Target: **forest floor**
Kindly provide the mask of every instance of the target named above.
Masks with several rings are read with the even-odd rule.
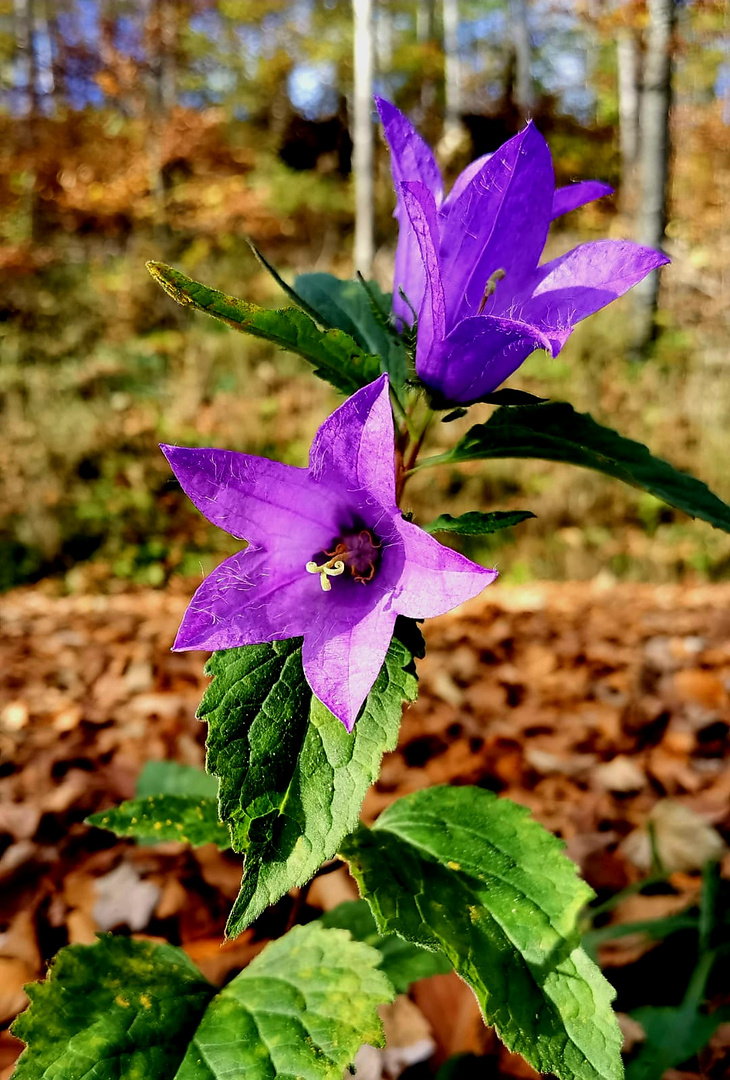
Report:
[[[667,875],[659,887],[628,896],[610,912],[611,923],[661,918],[697,904],[703,861],[720,857],[725,878],[730,873],[730,703],[730,585],[603,586],[597,582],[490,588],[481,599],[426,625],[427,657],[419,666],[421,697],[405,714],[398,750],[386,756],[379,781],[366,798],[364,815],[369,821],[396,797],[441,782],[480,784],[527,805],[541,822],[560,835],[601,900],[650,875],[653,845]],[[192,851],[179,844],[140,847],[83,824],[88,814],[131,797],[144,761],[165,758],[202,766],[205,730],[193,717],[204,687],[203,654],[172,654],[169,647],[190,591],[179,581],[172,591],[135,590],[117,595],[55,597],[27,588],[3,596],[0,616],[0,883],[4,902],[0,930],[0,1028],[26,1005],[23,984],[41,977],[50,958],[67,942],[91,943],[97,931],[117,929],[180,944],[212,981],[224,981],[286,927],[294,901],[287,896],[237,940],[220,947],[226,914],[239,888],[240,859],[208,847]],[[412,994],[417,1010],[389,1014],[391,1045],[402,1047],[401,1065],[384,1064],[392,1078],[409,1059],[407,1050],[431,1031],[437,1063],[460,1051],[490,1055],[482,1077],[534,1077],[521,1060],[506,1053],[482,1026],[471,993],[452,976],[438,976],[417,985]],[[600,950],[601,965],[618,992],[618,1010],[679,1003],[696,958],[696,940],[675,934],[665,946],[634,935],[606,942]],[[342,867],[317,878],[297,907],[298,918],[308,918],[354,895]],[[701,1058],[702,1072],[669,1072],[675,1078],[728,1076],[730,1024],[720,1026]],[[9,1077],[20,1044],[5,1030],[0,1033],[0,1080]],[[730,1004],[727,988],[710,987],[713,1005]],[[624,1019],[629,1046],[642,1033]]]

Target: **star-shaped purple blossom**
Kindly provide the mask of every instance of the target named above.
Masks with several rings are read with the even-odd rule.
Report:
[[[664,254],[628,241],[606,240],[585,243],[546,264],[539,265],[552,219],[611,192],[610,186],[591,180],[556,189],[549,147],[532,123],[495,152],[472,163],[460,175],[446,198],[440,172],[431,151],[405,117],[386,100],[376,99],[391,155],[399,235],[395,265],[393,311],[402,326],[418,318],[416,368],[420,379],[445,403],[469,404],[494,391],[535,349],[545,349],[556,357],[578,322],[611,302],[669,260]]]
[[[161,446],[185,493],[210,522],[249,542],[249,547],[224,561],[199,587],[187,609],[174,644],[174,649],[222,649],[303,636],[303,669],[313,692],[350,731],[383,663],[398,614],[417,619],[436,616],[476,595],[496,578],[496,571],[478,566],[403,518],[395,500],[394,430],[386,375],[355,393],[326,420],[314,438],[307,470],[232,451]]]

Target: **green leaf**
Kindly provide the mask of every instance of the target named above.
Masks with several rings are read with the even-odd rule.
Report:
[[[676,1007],[644,1007],[631,1012],[631,1017],[640,1023],[646,1033],[647,1038],[637,1056],[628,1064],[625,1080],[660,1080],[668,1069],[679,1066],[695,1056],[707,1043],[720,1025],[730,1020],[730,1008],[720,1008],[710,1015],[701,1011],[696,1001],[686,1001]]]
[[[446,416],[441,418],[441,423],[448,423],[453,422],[467,415],[468,409],[461,407],[451,410]]]
[[[263,254],[249,237],[247,242],[256,258],[282,290],[291,300],[315,321],[327,329],[334,329],[335,325],[330,322],[307,303],[305,299],[290,286]]]
[[[13,1080],[113,1080],[167,1080],[174,1076],[187,1046],[190,1032],[194,1031],[215,991],[181,949],[109,935],[90,946],[76,944],[60,950],[45,981],[27,986],[30,1006],[13,1024],[13,1033],[27,1044],[13,1075]]]
[[[354,939],[365,943],[377,949],[381,956],[380,967],[393,985],[398,994],[406,993],[413,982],[435,975],[447,973],[452,970],[450,963],[442,953],[426,950],[405,940],[394,933],[382,935],[378,933],[374,918],[365,900],[344,902],[322,916],[319,921],[323,926],[347,929]]]
[[[14,1080],[167,1080],[218,1080],[243,1075],[249,1080],[302,1076],[312,1080],[339,1080],[363,1042],[382,1045],[382,1029],[376,1006],[393,999],[393,989],[378,967],[379,953],[340,930],[327,930],[315,923],[297,927],[268,947],[217,995],[181,949],[118,937],[103,938],[94,946],[72,946],[61,950],[45,983],[30,987],[31,1007],[15,1022],[14,1033],[29,1044],[19,1061]]]
[[[701,518],[718,528],[730,533],[730,507],[714,495],[704,483],[653,456],[645,446],[599,424],[587,414],[578,413],[568,403],[554,402],[546,404],[499,408],[485,424],[475,426],[447,453],[427,460],[419,466],[498,458],[537,458],[574,464],[593,469],[645,490],[691,516]]]
[[[295,279],[294,290],[319,317],[323,324],[335,326],[349,334],[365,352],[380,356],[396,388],[404,384],[408,370],[407,353],[401,336],[389,325],[390,297],[382,292],[376,282],[365,282],[361,280],[342,280],[330,274],[317,272],[300,275]]]
[[[481,535],[493,533],[499,530],[516,525],[525,520],[536,517],[533,513],[528,511],[513,511],[505,512],[496,511],[487,513],[477,512],[468,512],[458,517],[454,517],[449,514],[443,514],[433,521],[423,527],[425,531],[430,533],[441,532],[449,532],[461,535]]]
[[[296,353],[312,364],[316,374],[347,395],[379,377],[382,372],[378,356],[367,355],[349,335],[338,329],[321,330],[306,313],[295,308],[270,310],[212,289],[161,263],[148,262],[147,267],[154,280],[175,300],[183,306],[194,307],[220,320],[236,330],[271,341],[282,349]]]
[[[351,734],[312,694],[302,671],[300,640],[296,639],[214,653],[205,671],[214,677],[197,714],[209,723],[207,769],[220,779],[220,815],[230,825],[233,849],[246,853],[241,891],[229,918],[227,933],[236,935],[291,888],[309,881],[323,861],[333,857],[343,837],[356,826],[364,796],[378,774],[383,753],[395,747],[404,701],[415,700],[417,689],[413,659],[422,653],[422,640],[415,624],[399,620],[386,660]]]
[[[563,844],[530,818],[526,809],[481,789],[437,787],[409,795],[389,806],[370,831],[362,826],[340,846],[383,934],[395,932],[415,944],[445,953],[459,975],[473,988],[484,1015],[510,1049],[523,1055],[535,1068],[566,1080],[618,1080],[622,1076],[620,1031],[610,1006],[614,991],[579,946],[577,917],[592,891],[576,877],[574,865],[562,854]]]
[[[378,970],[379,954],[368,946],[351,940],[345,931],[328,929],[314,923],[296,928],[270,945],[212,1001],[191,1042],[175,1080],[219,1080],[234,1076],[254,1080],[305,1077],[309,1080],[339,1080],[363,1043],[382,1046],[384,1041],[376,1006],[393,1000],[394,992],[385,975]]]
[[[226,825],[219,821],[217,798],[163,794],[124,802],[120,806],[91,815],[86,820],[91,824],[111,831],[119,836],[158,841],[180,841],[196,847],[213,842],[223,851],[231,846],[229,831]]]
[[[216,779],[200,769],[171,760],[155,760],[146,762],[138,777],[135,789],[135,795],[137,799],[158,795],[194,796],[213,799],[217,799],[218,787]]]

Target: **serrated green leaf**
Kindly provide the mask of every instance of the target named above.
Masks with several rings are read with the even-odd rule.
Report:
[[[521,1053],[537,1070],[554,1074],[562,1080],[618,1080],[622,1075],[620,1053],[621,1035],[610,1005],[614,991],[579,946],[577,922],[579,912],[593,892],[576,877],[575,867],[562,853],[563,844],[530,818],[526,809],[481,789],[437,787],[409,795],[389,806],[370,831],[362,826],[340,848],[372,909],[381,934],[394,932],[423,947],[442,951],[476,994],[485,1018],[511,1050]]]
[[[571,405],[561,402],[550,402],[546,404],[499,408],[485,424],[476,425],[448,452],[423,463],[429,465],[499,458],[536,458],[578,465],[598,471],[645,490],[692,517],[698,517],[725,531],[730,533],[730,507],[711,492],[704,483],[652,455],[644,445],[622,436],[610,428],[600,425],[589,415],[576,412]]]
[[[45,981],[26,987],[31,1006],[14,1022],[13,1033],[27,1045],[13,1074],[13,1080],[158,1080],[173,1078],[187,1046],[190,1031],[194,1031],[216,991],[180,948],[108,935],[93,945],[73,945],[60,950]]]
[[[293,289],[318,315],[325,325],[336,326],[350,335],[365,352],[375,354],[382,358],[384,366],[396,387],[403,386],[408,370],[408,358],[402,338],[387,322],[391,298],[382,292],[376,282],[366,282],[358,280],[343,280],[327,273],[316,272],[296,276]]]
[[[214,653],[205,671],[214,677],[197,714],[209,723],[207,769],[219,778],[220,817],[231,827],[233,849],[246,853],[242,887],[229,919],[227,933],[236,935],[291,888],[306,883],[326,859],[333,857],[343,837],[356,826],[363,797],[378,775],[382,754],[396,745],[403,702],[415,699],[417,688],[412,658],[422,653],[422,640],[415,624],[399,620],[386,660],[351,734],[311,693],[302,670],[300,642],[295,639]]]
[[[231,846],[229,830],[218,818],[218,802],[216,798],[174,795],[159,795],[128,801],[117,807],[91,815],[87,820],[91,824],[111,831],[118,836],[133,837],[143,840],[152,839],[156,841],[180,841],[197,847],[212,842],[223,851]]]
[[[46,981],[29,987],[30,1006],[14,1024],[14,1033],[28,1044],[14,1074],[14,1080],[163,1080],[220,1080],[232,1076],[246,1076],[248,1080],[301,1076],[314,1080],[339,1080],[363,1042],[382,1045],[382,1028],[376,1007],[394,998],[393,988],[378,967],[379,953],[340,930],[329,930],[315,924],[297,927],[270,945],[218,994],[180,948],[107,936],[92,946],[74,945],[61,950]]]
[[[459,535],[483,535],[493,533],[502,529],[512,527],[527,519],[536,517],[533,513],[528,511],[511,511],[505,512],[496,511],[487,513],[477,512],[468,512],[458,517],[454,517],[449,514],[443,514],[433,521],[423,526],[424,530],[429,533],[444,532],[450,532]]]
[[[348,930],[354,939],[365,943],[378,950],[381,956],[380,967],[393,985],[397,994],[406,993],[413,982],[438,974],[445,974],[452,970],[450,963],[442,953],[424,949],[405,940],[394,933],[382,935],[378,931],[374,918],[366,900],[344,902],[322,916],[319,921],[325,927],[336,927]]]
[[[379,954],[368,946],[351,940],[346,931],[323,928],[315,923],[297,927],[270,945],[210,1003],[174,1080],[220,1080],[236,1075],[251,1080],[304,1077],[310,1080],[340,1080],[362,1043],[381,1046],[384,1038],[376,1006],[394,999],[394,991],[384,974],[377,968]]]
[[[135,788],[135,795],[137,799],[160,795],[197,796],[205,798],[216,799],[218,786],[216,779],[199,768],[179,763],[173,760],[156,760],[146,762],[138,777]]]
[[[298,354],[314,366],[315,373],[346,394],[351,394],[380,376],[381,372],[380,358],[365,353],[349,335],[339,329],[321,330],[309,316],[297,308],[267,309],[212,289],[161,263],[150,262],[146,265],[153,279],[179,304],[201,310],[239,331],[271,341],[281,348]]]

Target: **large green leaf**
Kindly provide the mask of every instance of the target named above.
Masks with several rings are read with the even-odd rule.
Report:
[[[576,877],[575,867],[562,853],[562,843],[530,818],[526,809],[481,789],[438,787],[408,795],[387,808],[370,831],[362,826],[340,846],[383,934],[395,932],[418,945],[443,952],[477,996],[485,1018],[511,1050],[521,1053],[537,1070],[554,1074],[562,1080],[618,1080],[622,1075],[620,1054],[621,1036],[610,1005],[614,991],[579,946],[577,918],[592,891]]]
[[[365,900],[344,902],[322,916],[319,921],[326,927],[337,927],[348,930],[354,939],[363,942],[377,949],[381,957],[380,968],[387,976],[398,994],[406,993],[412,983],[436,974],[444,974],[452,970],[450,962],[442,953],[427,950],[404,939],[393,933],[383,935],[379,933],[370,908]]]
[[[352,941],[346,931],[322,928],[315,923],[296,928],[270,945],[213,1000],[192,1039],[175,1080],[223,1080],[234,1076],[254,1080],[302,1077],[311,1080],[339,1080],[363,1043],[382,1046],[384,1039],[376,1006],[393,1000],[394,991],[385,975],[378,969],[379,953],[365,944]]]
[[[31,1005],[13,1024],[13,1033],[26,1043],[12,1080],[87,1080],[168,1080],[175,1075],[189,1040],[216,991],[180,948],[109,935],[90,946],[73,945],[60,950],[45,981],[26,987]]]
[[[389,323],[390,297],[382,292],[376,282],[365,283],[361,280],[343,280],[327,273],[316,272],[299,275],[294,282],[295,293],[313,310],[318,313],[324,324],[337,327],[348,333],[365,352],[379,355],[395,386],[402,386],[408,373],[408,359],[403,339]]]
[[[529,511],[496,511],[485,513],[472,511],[457,517],[447,514],[443,514],[431,522],[423,526],[424,530],[430,533],[443,532],[449,532],[459,535],[481,535],[490,534],[502,529],[512,527],[536,515]]]
[[[379,358],[364,352],[350,336],[339,329],[321,330],[306,313],[295,308],[275,310],[267,309],[212,289],[161,263],[149,262],[147,267],[154,280],[175,300],[182,305],[199,309],[239,331],[271,341],[281,348],[298,354],[313,365],[316,373],[345,394],[350,394],[378,377],[382,371]]]
[[[382,1029],[376,1006],[393,999],[393,988],[378,967],[379,953],[340,930],[327,930],[316,924],[296,928],[269,946],[218,994],[179,948],[108,936],[91,946],[71,946],[60,951],[45,982],[29,987],[30,1007],[14,1024],[14,1033],[28,1044],[14,1075],[15,1080],[220,1080],[236,1075],[255,1080],[300,1076],[313,1080],[338,1080],[364,1042],[382,1045]]]
[[[124,802],[119,806],[92,815],[87,819],[90,824],[110,830],[119,836],[158,841],[180,841],[195,846],[213,843],[223,850],[231,846],[228,827],[219,820],[217,798],[164,794]]]
[[[303,674],[300,642],[296,639],[214,653],[205,671],[214,677],[197,714],[209,723],[207,768],[219,778],[220,817],[231,827],[233,849],[246,853],[241,891],[229,918],[228,934],[239,934],[251,921],[294,886],[302,885],[312,877],[323,861],[333,856],[343,837],[356,826],[363,797],[378,775],[382,754],[396,745],[403,702],[414,700],[417,691],[413,657],[422,654],[422,640],[415,624],[399,620],[386,660],[351,734],[312,694]]]
[[[610,428],[600,425],[589,415],[576,412],[571,405],[560,401],[545,404],[498,408],[486,423],[474,426],[448,453],[427,460],[420,466],[497,458],[537,458],[580,465],[606,474],[647,491],[691,516],[700,518],[720,529],[730,532],[730,506],[716,497],[704,483],[652,455],[644,445],[622,436]]]

